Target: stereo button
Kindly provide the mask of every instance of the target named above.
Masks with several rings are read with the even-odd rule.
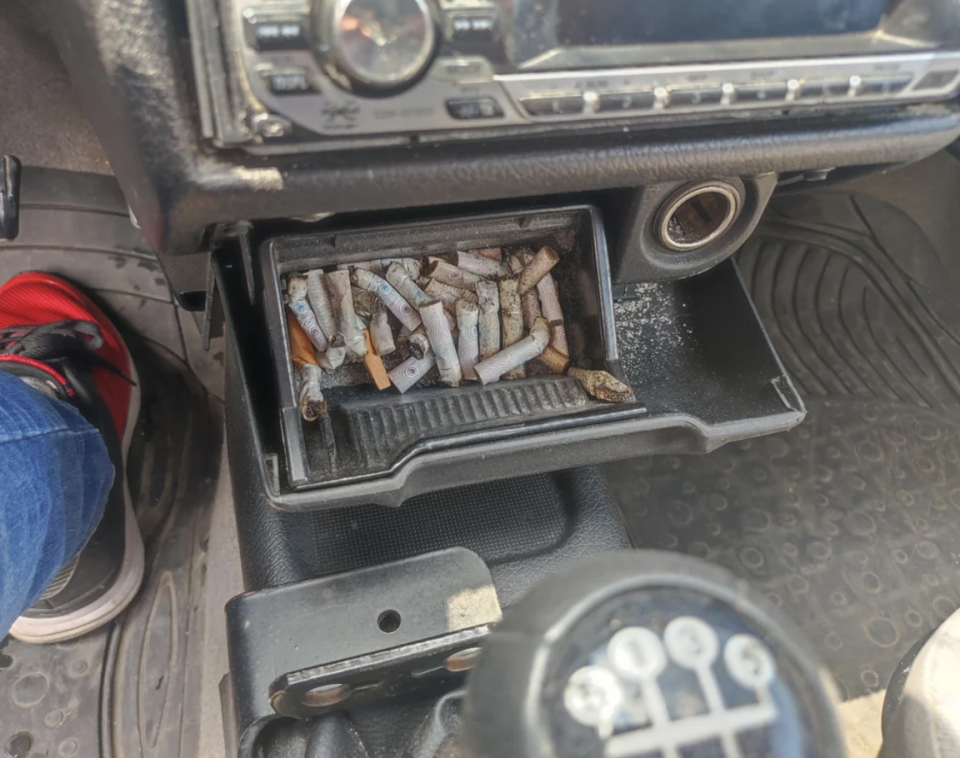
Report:
[[[801,97],[805,99],[812,98],[827,98],[844,97],[850,94],[851,87],[851,83],[849,79],[841,79],[843,80],[819,81],[805,81],[802,86]]]
[[[597,112],[644,110],[652,109],[656,100],[654,90],[643,90],[639,91],[628,91],[598,94]]]
[[[449,22],[454,42],[476,45],[488,45],[493,43],[496,31],[496,17],[492,15],[474,15],[454,15],[450,17]]]
[[[248,43],[257,50],[264,51],[305,49],[309,47],[308,35],[306,29],[306,22],[299,18],[280,18],[256,16],[246,18],[246,34]]]
[[[458,120],[472,120],[496,118],[504,117],[503,111],[495,100],[488,98],[446,100],[446,108],[451,117]]]
[[[572,95],[544,96],[529,97],[521,99],[521,103],[527,112],[533,116],[554,116],[573,115],[582,113],[584,109],[584,98],[581,94]]]
[[[887,96],[894,95],[900,92],[908,86],[912,80],[912,76],[903,76],[894,78],[867,78],[863,79],[857,94],[861,96]]]
[[[736,101],[739,103],[750,103],[779,102],[785,100],[788,92],[788,86],[786,82],[781,83],[769,83],[741,85],[737,87],[737,94]]]
[[[311,83],[306,69],[285,69],[281,70],[269,70],[261,72],[270,91],[278,95],[295,95],[313,92],[314,88]]]
[[[673,108],[680,107],[690,107],[712,105],[717,105],[721,103],[723,95],[722,89],[719,85],[714,87],[684,88],[677,88],[669,90],[669,107]]]

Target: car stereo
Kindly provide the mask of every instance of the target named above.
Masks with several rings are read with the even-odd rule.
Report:
[[[735,116],[757,109],[771,113],[941,99],[955,95],[960,79],[960,4],[949,0],[525,0],[219,0],[219,19],[204,0],[190,0],[189,5],[205,132],[220,145],[243,144],[268,152],[410,139],[440,139],[547,128],[567,128],[580,122]]]

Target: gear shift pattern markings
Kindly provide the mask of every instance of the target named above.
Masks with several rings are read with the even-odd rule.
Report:
[[[595,660],[574,672],[567,682],[563,696],[565,710],[579,723],[593,727],[605,744],[604,755],[608,758],[618,758],[659,752],[666,758],[680,758],[682,747],[719,739],[724,758],[743,758],[737,736],[740,732],[765,727],[777,721],[778,711],[768,689],[776,677],[776,663],[770,650],[755,635],[737,634],[729,638],[721,651],[720,639],[714,628],[700,618],[682,615],[668,623],[661,638],[653,629],[633,626],[621,629],[594,656]],[[672,720],[658,677],[671,665],[693,672],[708,709],[706,713]],[[714,665],[722,665],[735,683],[755,696],[755,703],[728,708],[714,670]]]

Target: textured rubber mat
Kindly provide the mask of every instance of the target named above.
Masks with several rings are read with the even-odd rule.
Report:
[[[836,192],[777,200],[761,229],[737,257],[741,272],[778,352],[806,400],[809,418],[792,432],[733,445],[702,458],[656,457],[606,469],[638,547],[674,548],[719,563],[759,585],[803,630],[833,671],[846,698],[884,689],[900,657],[922,636],[957,608],[960,592],[960,312],[950,286],[953,275],[915,222],[900,209],[873,198]]]
[[[136,250],[137,240],[115,181],[107,177],[29,170],[25,174],[22,233],[15,244],[4,245],[0,259],[0,281],[24,269],[52,270],[86,287],[120,323],[139,367],[142,395],[141,411],[127,463],[131,494],[146,545],[147,572],[138,597],[114,623],[74,641],[48,645],[30,645],[9,639],[0,641],[0,755],[16,758],[40,756],[75,758],[150,756],[164,758],[197,755],[198,721],[203,663],[199,658],[204,636],[204,583],[210,495],[218,468],[219,429],[210,412],[208,397],[187,366],[186,330],[180,335],[179,314],[156,263]],[[156,313],[164,314],[169,329],[150,332],[148,323]]]

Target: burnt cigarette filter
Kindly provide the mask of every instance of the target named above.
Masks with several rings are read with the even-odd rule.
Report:
[[[416,329],[421,323],[420,317],[415,310],[397,291],[388,281],[370,272],[360,269],[353,269],[351,273],[360,288],[374,293],[381,299],[384,304],[398,319],[402,324],[412,330]]]
[[[496,282],[484,282],[477,285],[477,292],[479,311],[478,332],[480,357],[485,360],[499,352],[501,345],[499,291]]]
[[[338,330],[343,336],[347,354],[356,360],[361,360],[366,353],[366,345],[357,315],[354,307],[350,271],[335,271],[326,275],[330,295],[334,303],[338,319]],[[371,276],[370,272],[363,272]]]
[[[420,359],[431,352],[431,345],[425,333],[422,328],[408,336],[408,349],[411,355]]]
[[[519,367],[541,355],[549,343],[549,324],[542,318],[537,320],[530,332],[530,335],[511,346],[505,348],[493,356],[482,361],[474,367],[481,383],[486,384],[498,381],[503,375]]]
[[[555,250],[548,246],[544,246],[526,265],[519,277],[518,289],[521,295],[526,293],[538,284],[556,265],[559,261],[559,256]]]
[[[483,281],[483,277],[476,274],[459,268],[444,260],[434,257],[428,257],[426,265],[423,269],[423,273],[436,281],[456,287],[472,291],[478,282]]]
[[[479,310],[479,305],[462,300],[458,300],[456,304],[456,317],[459,330],[458,355],[464,378],[470,380],[476,380],[477,376],[474,367],[480,361],[478,332]]]
[[[495,260],[502,260],[503,254],[502,249],[498,247],[492,248],[484,248],[471,251],[478,255]]]
[[[326,411],[326,403],[321,390],[322,372],[315,359],[314,348],[307,334],[302,328],[294,314],[287,313],[287,322],[290,344],[291,358],[299,377],[299,407],[302,417],[307,421],[314,421]]]
[[[441,382],[453,387],[459,386],[463,377],[455,344],[447,321],[444,315],[444,307],[442,302],[436,301],[421,308],[419,312],[431,346],[434,352],[437,365],[440,375]]]
[[[327,349],[329,343],[320,326],[316,316],[309,304],[307,298],[307,277],[299,274],[292,274],[288,279],[288,306],[294,315],[316,350],[321,352]]]
[[[455,258],[456,266],[462,270],[476,274],[486,279],[510,277],[511,273],[509,265],[500,260],[486,257],[473,252],[457,252]]]
[[[417,384],[436,363],[433,353],[428,350],[422,358],[412,356],[388,373],[391,382],[402,394]]]
[[[586,392],[595,398],[606,402],[617,403],[625,402],[633,398],[633,393],[629,386],[620,381],[605,371],[596,371],[577,368],[570,368],[567,373],[579,382]]]
[[[304,364],[298,371],[300,380],[299,403],[299,408],[302,418],[309,422],[315,421],[326,412],[327,405],[321,389],[322,383],[322,371],[317,364]]]
[[[384,356],[393,353],[396,347],[386,308],[380,300],[375,298],[374,312],[370,319],[369,333],[373,344],[378,356]]]

